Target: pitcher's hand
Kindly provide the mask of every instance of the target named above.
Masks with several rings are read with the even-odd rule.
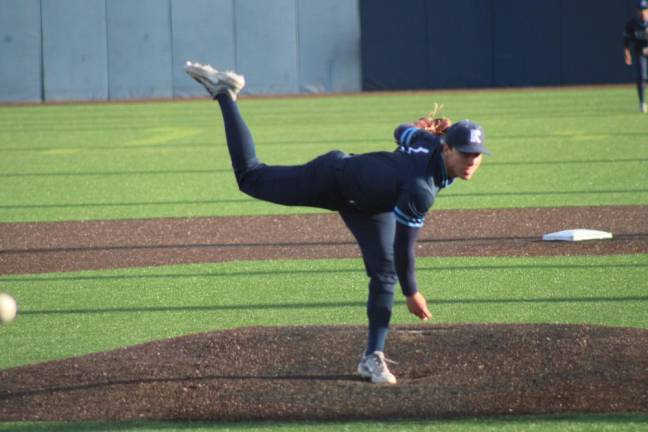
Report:
[[[418,292],[406,298],[408,308],[411,313],[416,316],[422,320],[427,320],[431,318],[431,314],[428,309],[426,300],[420,292]]]

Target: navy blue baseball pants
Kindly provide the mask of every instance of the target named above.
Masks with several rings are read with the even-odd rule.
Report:
[[[346,155],[339,151],[329,152],[303,165],[289,166],[269,166],[260,162],[257,157],[253,138],[234,101],[226,95],[218,95],[216,99],[220,105],[223,117],[228,148],[237,182],[241,191],[255,198],[283,205],[308,206],[338,211],[355,238],[361,250],[366,271],[370,279],[367,309],[369,328],[367,353],[384,350],[392,310],[397,277],[394,264],[393,247],[396,220],[392,212],[372,214],[359,212],[348,205],[342,195],[344,185],[336,173]]]

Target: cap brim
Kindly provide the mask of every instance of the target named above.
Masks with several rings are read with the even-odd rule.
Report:
[[[462,153],[476,153],[485,154],[490,156],[492,153],[485,146],[481,145],[466,145],[468,146],[457,147],[456,149]]]

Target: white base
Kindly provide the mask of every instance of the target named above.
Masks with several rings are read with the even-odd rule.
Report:
[[[571,229],[543,235],[542,239],[545,241],[580,241],[587,240],[610,239],[614,236],[609,232],[587,229]]]

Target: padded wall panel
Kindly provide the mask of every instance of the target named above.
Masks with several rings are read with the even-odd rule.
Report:
[[[494,81],[493,72],[492,44],[493,32],[493,7],[492,0],[455,0],[443,2],[426,2],[426,12],[428,19],[427,45],[423,54],[429,63],[429,72],[428,88],[448,87],[452,88],[461,87],[481,87],[492,86]]]
[[[636,12],[637,0],[548,0],[541,2],[531,2],[511,0],[468,0],[438,1],[406,0],[402,2],[387,0],[360,0],[362,39],[362,87],[367,90],[382,89],[511,86],[520,86],[628,82],[632,80],[632,70],[623,64],[621,36],[625,22]]]
[[[148,98],[166,98],[172,96],[172,61],[170,19],[170,0],[107,0],[107,15],[109,90],[110,99]]]
[[[607,1],[563,0],[561,14],[563,18],[562,25],[563,40],[562,51],[562,84],[586,84],[624,82],[631,80],[633,75],[631,69],[625,66],[623,59],[622,33],[625,24],[635,12],[638,2],[634,0],[618,1]],[[631,4],[630,11],[627,4]]]
[[[429,83],[429,73],[427,29],[428,24],[426,16],[425,0],[360,0],[362,79],[364,90],[410,89],[427,88]]]
[[[498,86],[559,85],[561,81],[561,14],[556,12],[560,10],[561,0],[544,0],[540,2],[531,2],[515,0],[494,0],[494,50],[493,54],[494,70],[494,85]]]
[[[173,56],[173,79],[174,95],[181,97],[206,95],[204,89],[186,75],[183,69],[185,61],[189,60],[212,64],[216,69],[235,69],[234,14],[234,0],[171,0]]]
[[[104,100],[108,98],[106,23],[106,0],[42,0],[42,10],[44,97],[46,101],[61,100]]]
[[[275,0],[269,1],[247,0],[235,0],[235,15],[237,62],[237,70],[246,76],[247,85],[244,91],[250,93],[274,93],[281,94],[298,92],[297,26],[296,19],[296,0]]]
[[[42,97],[41,54],[41,23],[40,0],[0,0],[0,101],[17,102],[40,101]]]
[[[355,92],[361,90],[359,8],[357,0],[297,0],[298,16],[299,47],[298,51],[299,61],[299,89],[303,92]]]

